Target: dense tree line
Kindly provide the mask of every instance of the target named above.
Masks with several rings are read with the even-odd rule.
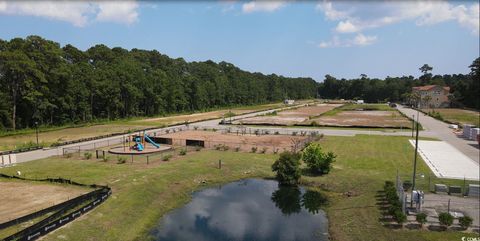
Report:
[[[391,102],[407,101],[408,94],[411,93],[413,86],[417,86],[435,84],[450,87],[452,106],[480,109],[480,98],[478,97],[480,92],[480,58],[476,58],[470,66],[471,72],[466,75],[462,74],[444,75],[432,75],[431,72],[433,68],[425,64],[419,69],[423,73],[418,79],[412,76],[394,77],[388,77],[384,79],[370,78],[363,74],[358,79],[337,79],[331,75],[326,75],[323,83],[319,84],[318,92],[322,98],[335,99],[362,99],[369,103],[392,101]]]
[[[119,47],[111,48],[100,44],[83,51],[71,45],[61,47],[58,43],[35,36],[24,38],[15,38],[9,41],[0,40],[0,129],[16,129],[30,127],[36,122],[45,125],[57,125],[74,122],[85,122],[97,119],[112,119],[136,116],[149,116],[177,112],[203,110],[210,108],[238,105],[247,105],[278,101],[288,98],[299,99],[316,97],[318,84],[311,78],[289,78],[273,74],[269,75],[244,71],[229,63],[224,62],[216,63],[212,61],[198,62],[187,62],[181,58],[173,59],[154,50],[150,51],[137,49],[127,50]]]

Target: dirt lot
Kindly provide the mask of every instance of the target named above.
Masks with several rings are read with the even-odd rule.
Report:
[[[257,152],[262,152],[265,148],[265,152],[283,151],[286,150],[291,151],[296,144],[298,146],[309,138],[308,137],[302,136],[269,135],[237,135],[236,133],[232,134],[222,134],[221,132],[205,131],[184,131],[160,136],[164,138],[172,138],[173,144],[184,146],[186,143],[186,139],[193,140],[199,140],[204,141],[205,148],[214,148],[220,145],[228,146],[229,149],[234,149],[238,148],[239,151],[252,151],[252,148],[257,148]]]
[[[234,122],[234,124],[260,125],[292,125],[301,123],[307,121],[309,118],[320,115],[341,105],[342,104],[318,104],[314,106],[301,107],[294,109],[279,112],[275,115],[258,116],[244,119]]]
[[[0,223],[2,223],[12,219],[20,217],[25,215],[67,200],[88,192],[90,189],[72,186],[68,186],[56,184],[42,184],[35,182],[11,181],[0,181],[0,195],[1,199],[0,212]]]
[[[400,128],[398,127],[408,128],[411,126],[411,122],[406,118],[397,112],[395,111],[342,111],[332,116],[322,116],[318,118],[311,119],[310,122],[315,121],[318,125],[327,126],[340,126],[345,127],[350,126],[357,127],[389,127]]]

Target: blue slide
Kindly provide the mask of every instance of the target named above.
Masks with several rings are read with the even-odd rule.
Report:
[[[152,140],[150,138],[148,135],[143,135],[145,136],[145,140],[149,142],[151,144],[157,148],[161,147],[160,146],[160,145],[156,143]]]
[[[139,140],[140,139],[135,139],[137,151],[142,151],[144,150],[144,146],[142,144]]]

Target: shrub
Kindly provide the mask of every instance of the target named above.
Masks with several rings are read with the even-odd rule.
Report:
[[[303,151],[302,158],[307,165],[311,172],[317,174],[328,174],[331,169],[332,164],[335,160],[336,156],[332,152],[324,153],[321,148],[319,144],[313,143],[306,147]]]
[[[276,173],[276,178],[280,184],[287,185],[293,185],[297,184],[301,176],[300,165],[300,156],[297,154],[289,152],[284,152],[280,154],[279,159],[274,162],[272,166],[272,171]]]
[[[274,133],[275,135],[279,135],[279,131],[275,131]]]
[[[295,132],[294,130],[292,133],[292,136],[296,136],[297,134],[296,130]]]
[[[450,214],[445,212],[441,212],[443,213],[440,213],[438,218],[441,225],[443,225],[447,227],[452,225],[453,223],[454,217]]]
[[[240,147],[235,147],[235,151],[238,152],[240,151]]]
[[[213,128],[212,131],[215,132],[218,130],[215,128]]]
[[[278,148],[274,148],[273,153],[276,154],[278,153],[279,149]]]
[[[395,221],[399,224],[403,224],[407,219],[406,215],[400,210],[396,210],[393,216],[394,216]]]
[[[198,126],[194,126],[194,130],[197,130],[198,128]]]
[[[252,147],[251,150],[252,153],[256,153],[258,148],[256,147]]]
[[[427,215],[424,213],[418,213],[416,216],[416,221],[421,225],[419,226],[423,226],[427,221]]]
[[[170,154],[166,154],[168,155],[164,155],[161,160],[163,161],[167,161],[171,159],[170,158],[173,156]]]
[[[84,154],[84,158],[88,160],[89,159],[91,159],[92,155],[93,154],[89,152],[85,152]]]
[[[195,146],[195,151],[200,151],[201,150],[201,146]]]
[[[122,164],[126,163],[126,158],[124,157],[119,156],[117,159],[117,164]]]
[[[260,153],[265,154],[267,150],[266,146],[265,148],[264,146],[261,151],[260,152]]]
[[[185,148],[181,148],[183,149],[180,149],[179,154],[180,155],[186,155],[187,151]]]
[[[465,217],[460,217],[458,220],[461,227],[465,229],[468,229],[471,225],[473,221],[473,219],[472,218],[468,216],[463,216]]]
[[[103,162],[107,162],[110,158],[107,156],[103,156],[102,159]]]
[[[64,155],[66,158],[70,158],[74,155],[72,153],[68,153]]]
[[[318,126],[318,123],[316,121],[312,121],[311,124],[311,126]]]

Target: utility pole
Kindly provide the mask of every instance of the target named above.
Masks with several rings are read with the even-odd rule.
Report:
[[[414,132],[415,128],[414,124],[415,126],[415,115],[412,115],[412,134],[411,134],[413,139],[414,136]]]
[[[416,183],[416,175],[417,157],[418,146],[419,130],[419,124],[417,120],[416,126],[416,130],[415,147],[414,162],[413,175],[412,188],[411,203],[410,207],[413,207],[413,193],[415,189]]]

